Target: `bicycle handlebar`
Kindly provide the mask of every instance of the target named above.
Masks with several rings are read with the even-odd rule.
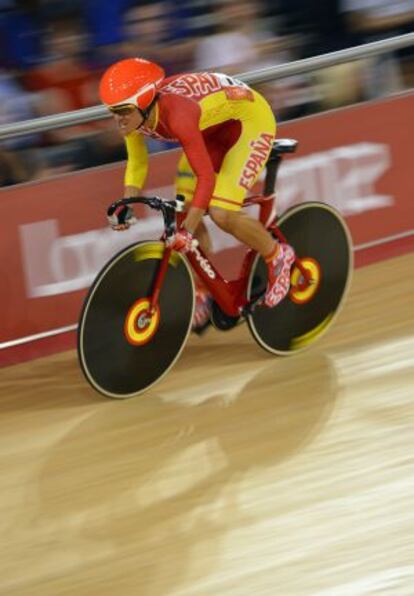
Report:
[[[164,200],[157,196],[149,197],[142,196],[122,198],[110,205],[107,210],[107,215],[111,216],[118,207],[134,204],[144,204],[155,210],[162,212],[166,234],[168,236],[172,236],[176,230],[176,220],[175,213],[182,210],[184,205],[184,197],[178,194],[176,200]]]
[[[166,201],[156,196],[150,197],[139,196],[137,197],[132,197],[124,198],[120,199],[113,203],[108,207],[107,212],[108,216],[112,215],[118,207],[127,205],[140,203],[145,204],[152,208],[156,210],[162,210],[170,208],[176,209],[177,201]]]

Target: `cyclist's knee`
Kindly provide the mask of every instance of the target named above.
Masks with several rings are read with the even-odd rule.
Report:
[[[235,212],[219,208],[220,207],[213,207],[209,209],[209,213],[211,218],[219,227],[225,231],[231,231],[233,227]]]

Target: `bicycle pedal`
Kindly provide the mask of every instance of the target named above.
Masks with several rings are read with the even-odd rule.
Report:
[[[241,314],[243,317],[247,317],[247,316],[252,314],[256,308],[257,307],[263,305],[265,297],[265,293],[263,293],[258,296],[252,300],[241,309]]]
[[[207,330],[212,324],[211,320],[209,318],[205,323],[199,326],[192,327],[192,332],[197,335],[200,336],[204,335],[204,334]]]

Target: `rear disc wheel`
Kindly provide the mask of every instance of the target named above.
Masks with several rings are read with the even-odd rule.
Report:
[[[259,306],[246,318],[254,339],[267,351],[280,355],[287,355],[299,352],[308,347],[328,329],[340,311],[349,288],[353,267],[352,241],[345,223],[340,214],[330,206],[323,203],[305,203],[292,208],[282,215],[278,222],[278,226],[295,252],[311,280],[308,284],[298,267],[294,265],[291,271],[291,287],[289,293],[280,304],[273,308]],[[251,270],[248,285],[248,296],[249,300],[265,292],[267,284],[267,268],[263,259],[258,254]]]

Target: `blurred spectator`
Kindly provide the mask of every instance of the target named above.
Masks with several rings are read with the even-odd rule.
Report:
[[[214,3],[209,0],[175,0],[172,7],[172,13],[174,33],[177,39],[193,39],[203,37],[212,33],[214,22]]]
[[[236,3],[223,1],[216,5],[216,29],[213,34],[200,40],[195,53],[195,70],[217,70],[232,74],[245,72],[290,61],[294,56],[294,50],[298,37],[276,35],[268,28],[264,13],[265,5],[251,0],[242,0]],[[264,94],[272,106],[279,119],[291,118],[309,113],[313,109],[314,97],[307,77],[298,76],[289,78],[283,81],[271,82],[258,86],[258,90]]]
[[[142,56],[149,60],[160,63],[165,68],[167,72],[171,71],[170,65],[175,59],[167,49],[167,43],[170,35],[171,17],[171,8],[168,0],[149,1],[140,2],[126,11],[123,17],[123,23],[124,43],[123,47],[125,56]]]
[[[295,34],[300,37],[300,43],[298,49],[298,58],[305,58],[311,56],[339,50],[352,44],[352,39],[347,29],[340,5],[341,0],[320,0],[316,3],[311,3],[307,0],[279,0],[279,8],[283,16],[284,26],[286,33]]]
[[[341,0],[320,0],[313,10],[308,10],[310,26],[304,47],[304,56],[317,55],[337,51],[356,44],[357,42],[352,32],[347,26],[345,18],[341,10]],[[336,108],[360,101],[363,96],[363,87],[362,78],[363,68],[361,63],[357,61],[336,65],[316,71],[312,76],[318,97],[318,109],[323,110]]]
[[[345,20],[341,12],[340,4],[341,0],[320,0],[316,3],[310,3],[306,0],[263,0],[266,8],[265,13],[274,30],[283,35],[294,35],[296,40],[295,59],[305,58],[315,55],[338,50],[352,44],[350,37],[346,29]]]
[[[177,25],[177,7],[168,0],[158,0],[152,1],[142,0],[137,4],[128,9],[124,15],[124,56],[141,56],[162,64],[168,75],[192,69],[195,40],[186,20],[185,24]]]
[[[92,52],[102,68],[106,67],[108,64],[119,59],[121,50],[119,45],[124,41],[123,16],[126,10],[137,2],[131,0],[84,0],[82,4],[82,14],[85,24],[90,36],[89,43],[89,48]]]
[[[342,49],[352,44],[352,39],[346,28],[345,20],[340,10],[340,0],[320,0],[316,3],[310,3],[306,0],[266,0],[266,12],[271,18],[273,22],[273,28],[294,39],[295,43],[291,45],[291,59],[296,60]],[[310,112],[337,107],[357,101],[361,97],[360,67],[356,62],[318,70],[311,74],[297,78],[298,86],[302,80],[302,90],[304,94],[308,93],[308,101],[301,106],[300,96],[292,99],[299,102],[298,107],[292,106],[289,111],[289,118],[305,115]]]
[[[350,32],[357,43],[364,43],[398,35],[412,30],[414,19],[414,0],[400,0],[392,2],[388,0],[341,0],[341,8],[346,18]],[[374,98],[390,92],[397,91],[403,86],[402,75],[398,58],[406,58],[408,63],[408,71],[412,73],[412,48],[395,53],[381,56],[364,61],[364,89],[366,98]]]
[[[258,16],[256,3],[250,0],[243,0],[239,2],[222,1],[215,6],[215,31],[209,36],[200,39],[195,52],[195,70],[219,69],[229,74],[233,74],[252,69],[260,60],[259,35],[257,24]]]
[[[388,0],[340,0],[342,10],[346,15],[351,30],[359,43],[395,36],[411,30],[414,20],[414,0],[400,0],[392,2]]]
[[[42,60],[43,49],[43,45],[42,41],[45,34],[45,26],[40,17],[38,10],[38,2],[34,1],[14,0],[1,0],[0,24],[1,54],[1,65],[5,67],[24,70],[29,68],[38,63]]]
[[[36,107],[37,99],[35,94],[28,93],[20,84],[18,78],[14,76],[9,72],[0,70],[0,125],[31,119],[37,116]],[[39,136],[34,134],[3,140],[1,144],[9,149],[18,149],[22,147],[33,145],[39,141]]]
[[[43,115],[71,111],[98,104],[97,88],[98,84],[98,74],[91,70],[85,58],[86,37],[78,21],[65,17],[53,22],[47,41],[45,62],[29,72],[26,77],[26,84],[31,90],[41,92],[43,97],[40,108]],[[46,136],[47,143],[54,148],[48,151],[44,149],[43,153],[51,165],[63,169],[71,169],[95,166],[118,154],[122,144],[107,130],[108,126],[98,121],[77,126],[61,128],[49,131]]]
[[[0,184],[3,185],[26,181],[40,175],[41,163],[35,148],[40,139],[40,134],[32,134],[4,140],[0,144]],[[34,118],[38,115],[37,110],[38,97],[34,94],[27,93],[20,84],[18,79],[5,71],[0,71],[0,126]]]
[[[0,147],[0,186],[7,186],[21,183],[33,178],[29,173],[27,166],[28,164],[21,157],[18,153],[5,150]]]
[[[30,89],[37,91],[41,90],[48,95],[47,112],[58,112],[78,109],[91,105],[96,96],[94,89],[96,84],[87,63],[84,58],[86,45],[86,38],[77,21],[70,18],[63,18],[51,23],[45,46],[45,54],[43,63],[31,69],[25,78],[26,84]]]

